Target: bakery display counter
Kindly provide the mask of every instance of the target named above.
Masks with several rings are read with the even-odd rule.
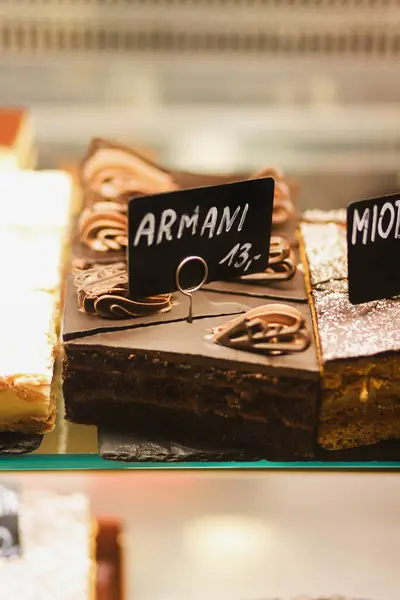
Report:
[[[0,463],[4,469],[235,468],[267,469],[398,468],[400,461],[400,411],[398,403],[400,330],[399,297],[373,294],[359,306],[349,301],[350,276],[347,261],[346,197],[304,211],[299,196],[303,181],[267,164],[260,169],[202,172],[167,166],[151,150],[94,137],[76,169],[8,172],[0,176],[0,191],[10,207],[1,228],[4,250],[1,266],[19,301],[3,296],[2,327],[5,337],[0,363]],[[392,196],[391,221],[386,224],[387,232],[394,227],[398,196]],[[200,285],[199,272],[187,260],[201,260],[207,269]],[[9,247],[20,249],[11,267],[6,257]],[[396,191],[386,179],[385,191]],[[360,234],[364,220],[353,233]],[[17,334],[13,322],[20,324]]]

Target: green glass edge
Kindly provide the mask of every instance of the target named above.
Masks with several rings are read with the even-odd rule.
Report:
[[[366,470],[400,470],[400,462],[289,462],[270,462],[266,461],[250,462],[203,462],[170,463],[154,462],[132,463],[117,462],[106,460],[95,454],[77,454],[75,455],[33,455],[1,457],[0,462],[0,471],[64,470],[125,470],[129,469],[154,470],[191,470],[206,470],[210,469],[217,470],[233,469],[240,470]]]

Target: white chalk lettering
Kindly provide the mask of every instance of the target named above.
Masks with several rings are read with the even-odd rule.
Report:
[[[202,227],[201,232],[201,236],[204,236],[203,235],[208,228],[209,231],[209,236],[208,234],[209,239],[213,237],[217,221],[218,216],[218,212],[216,207],[211,207],[208,212]]]
[[[162,212],[157,238],[157,245],[161,243],[163,239],[164,235],[168,241],[172,240],[171,228],[177,218],[177,215],[174,209],[167,209]]]
[[[368,231],[370,212],[369,208],[366,208],[361,219],[357,208],[354,212],[353,223],[352,240],[352,245],[355,245],[357,241],[357,232],[363,232],[362,243],[365,244],[367,243]]]
[[[134,241],[134,246],[138,245],[142,236],[147,236],[147,245],[151,246],[154,240],[155,230],[155,217],[153,213],[147,213],[143,218],[137,230]]]
[[[190,217],[186,214],[182,214],[180,221],[177,237],[179,239],[181,238],[185,229],[192,228],[192,235],[195,235],[197,228],[199,216],[199,206],[197,206],[194,211],[192,216]]]
[[[386,202],[382,207],[378,223],[378,232],[380,236],[384,239],[388,237],[394,224],[395,218],[395,210],[393,206],[390,202]],[[383,222],[384,216],[387,211],[391,212],[390,213],[390,219],[389,223],[386,228],[386,230],[383,229]]]
[[[397,208],[397,219],[395,233],[395,237],[396,239],[400,238],[400,200],[396,200],[395,204]]]
[[[374,242],[375,240],[376,235],[377,219],[378,213],[378,209],[377,205],[374,205],[373,210],[372,233],[371,231],[371,241]]]
[[[235,220],[241,209],[240,205],[236,209],[232,217],[230,215],[230,210],[229,206],[225,207],[223,213],[220,224],[217,231],[217,235],[220,235],[224,229],[225,226],[225,232],[229,232]]]
[[[241,231],[243,227],[247,214],[249,206],[249,204],[246,204],[244,208],[242,216],[238,227],[238,231]]]
[[[217,206],[210,207],[204,217],[200,212],[200,205],[196,206],[192,213],[177,214],[175,210],[171,208],[164,209],[161,213],[160,217],[152,213],[147,213],[142,219],[136,232],[134,239],[134,246],[138,246],[142,242],[142,238],[145,238],[147,246],[151,246],[154,242],[158,245],[165,241],[173,241],[175,238],[179,240],[186,235],[195,236],[195,235],[206,236],[210,240],[213,236],[228,233],[236,228],[238,232],[242,230],[249,210],[249,204],[245,204],[244,207],[238,206],[232,212],[229,206],[223,207],[219,213]]]

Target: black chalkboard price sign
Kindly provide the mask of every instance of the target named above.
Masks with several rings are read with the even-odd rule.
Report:
[[[16,489],[6,486],[0,484],[0,558],[5,557],[9,557],[21,553],[21,548],[19,532],[19,511],[20,497],[19,493]]]
[[[200,257],[208,266],[207,281],[228,280],[247,274],[263,271],[268,265],[274,191],[274,181],[271,177],[223,185],[211,186],[131,199],[128,208],[129,227],[128,232],[129,242],[128,255],[130,297],[141,297],[177,291],[176,272],[182,262],[189,257]],[[188,262],[180,269],[180,286],[186,289],[196,286],[204,277],[204,262],[193,260]]]
[[[356,304],[395,296],[400,294],[400,194],[357,202],[349,205],[347,213],[348,278],[349,284],[349,298],[351,303]]]

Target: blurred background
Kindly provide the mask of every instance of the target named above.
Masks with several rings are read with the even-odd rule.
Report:
[[[398,600],[400,585],[398,562],[400,551],[400,479],[397,473],[305,472],[270,472],[248,473],[227,470],[223,472],[176,472],[139,471],[131,472],[34,473],[21,475],[1,474],[0,483],[20,482],[25,490],[52,490],[63,493],[83,492],[89,495],[96,517],[118,518],[122,523],[121,543],[123,559],[125,600]],[[121,596],[113,595],[106,600],[122,600]]]
[[[344,206],[351,200],[399,190],[400,163],[400,0],[0,0],[0,95],[2,104],[23,104],[32,107],[37,124],[40,166],[47,167],[80,157],[91,137],[97,135],[154,148],[163,161],[177,167],[213,171],[246,170],[277,163],[302,183],[302,206]]]

